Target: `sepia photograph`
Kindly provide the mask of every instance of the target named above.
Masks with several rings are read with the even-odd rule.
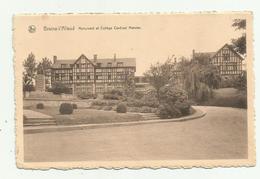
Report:
[[[48,168],[140,168],[144,167],[159,168],[204,167],[208,168],[224,166],[228,167],[255,166],[254,115],[253,95],[254,97],[252,12],[228,12],[224,13],[206,12],[204,13],[136,14],[18,14],[13,17],[13,39],[15,78],[16,112],[16,161],[19,168],[41,169]]]

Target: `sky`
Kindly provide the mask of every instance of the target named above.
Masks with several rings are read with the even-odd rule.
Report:
[[[145,71],[149,69],[150,65],[159,61],[163,62],[170,56],[174,55],[178,57],[182,56],[190,58],[193,50],[203,52],[212,52],[216,51],[226,43],[230,43],[231,39],[240,36],[242,32],[236,30],[231,26],[234,19],[239,18],[245,18],[245,15],[233,14],[203,14],[189,15],[185,14],[165,15],[115,15],[112,14],[108,15],[101,14],[97,15],[59,15],[51,16],[47,15],[37,16],[18,16],[14,18],[14,48],[16,56],[21,61],[25,59],[31,51],[36,56],[37,62],[45,57],[52,59],[54,55],[59,59],[77,59],[82,53],[92,60],[94,53],[99,58],[113,58],[114,54],[119,58],[136,58],[136,75],[142,75]],[[35,28],[35,32],[31,33],[27,30],[32,24]],[[66,30],[62,29],[62,26],[66,26]]]

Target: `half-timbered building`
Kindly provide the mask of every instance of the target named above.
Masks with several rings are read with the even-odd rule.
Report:
[[[200,53],[202,52],[196,53],[193,49],[193,60],[197,60],[208,59],[210,64],[216,65],[221,76],[226,77],[230,76],[239,75],[243,72],[242,63],[244,59],[241,55],[234,50],[230,45],[226,44],[216,52],[206,52]],[[205,58],[198,58],[200,57],[204,56],[203,57]]]
[[[124,86],[128,77],[135,74],[136,68],[136,62],[135,58],[116,58],[116,55],[112,58],[101,59],[97,58],[97,55],[94,55],[93,59],[88,59],[85,55],[81,55],[78,59],[70,60],[58,60],[56,56],[54,56],[54,61],[53,65],[51,69],[51,80],[52,84],[56,82],[62,83],[69,87],[74,94],[78,94],[82,92],[85,92],[94,94],[99,93],[103,93],[113,89],[122,89]]]

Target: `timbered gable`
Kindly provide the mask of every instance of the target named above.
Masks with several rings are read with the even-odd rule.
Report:
[[[221,75],[238,75],[242,73],[242,62],[243,58],[231,47],[227,44],[225,44],[222,48],[215,53],[215,55],[211,57],[210,62],[212,64],[216,65],[218,68]]]
[[[135,62],[135,58],[119,58],[117,59],[115,55],[114,58],[101,59],[97,59],[97,55],[94,55],[94,58],[90,60],[86,56],[82,54],[79,58],[73,61],[69,60],[57,60],[55,57],[54,63],[52,69],[52,76],[51,78],[52,82],[60,82],[67,85],[70,89],[71,88],[74,94],[78,94],[82,92],[98,93],[102,93],[115,88],[123,88],[125,84],[127,79],[129,75],[134,75],[136,69]]]

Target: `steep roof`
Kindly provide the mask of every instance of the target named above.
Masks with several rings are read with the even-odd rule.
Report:
[[[67,67],[70,68],[70,65],[73,64],[74,64],[75,60],[57,60],[55,61],[57,62],[53,63],[52,68],[61,68],[61,64],[65,64],[69,66]]]
[[[223,48],[228,47],[229,51],[230,50],[235,54],[242,60],[244,60],[244,56],[243,58],[242,55],[236,51],[234,49],[231,45],[227,44],[224,45],[216,52],[214,56],[212,56],[212,58],[216,56]]]
[[[97,65],[99,62],[101,66],[99,67],[108,67],[108,64],[111,63],[111,67],[116,67],[118,62],[122,62],[124,67],[127,66],[132,67],[136,67],[136,59],[134,58],[101,58],[97,58],[96,60],[86,58],[95,65]],[[63,64],[67,65],[67,68],[70,68],[70,65],[74,65],[74,63],[78,60],[82,58],[80,57],[84,57],[86,56],[82,55],[77,59],[73,60],[69,59],[68,60],[60,59],[55,61],[57,62],[53,63],[52,68],[61,68],[62,63]]]
[[[226,44],[222,46],[218,51],[214,52],[196,52],[192,55],[194,55],[193,58],[202,57],[207,57],[209,59],[214,58],[223,48],[227,47],[233,52],[242,60],[244,59],[239,53],[235,51],[233,47],[230,45]]]
[[[93,64],[97,65],[95,64],[100,63],[101,63],[101,67],[107,67],[109,62],[110,64],[111,62],[112,67],[116,67],[118,62],[120,63],[121,61],[123,64],[123,66],[127,66],[134,67],[136,66],[136,59],[134,58],[115,58],[117,59],[109,58],[105,58],[101,59],[97,59],[95,63],[93,59],[90,60],[94,63]]]

